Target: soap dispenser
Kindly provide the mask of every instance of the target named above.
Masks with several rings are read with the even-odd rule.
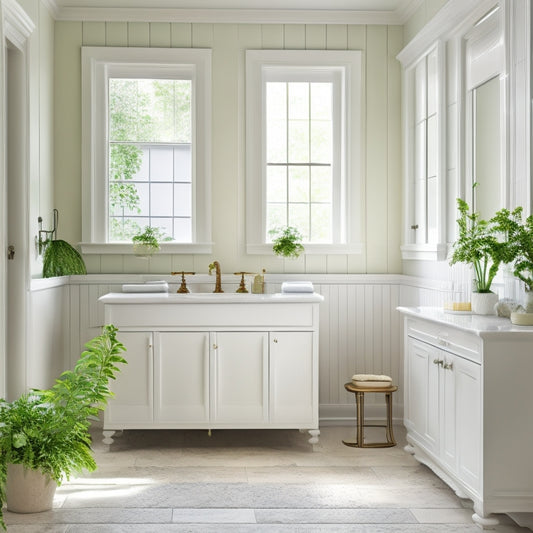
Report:
[[[257,274],[254,278],[252,286],[252,293],[255,294],[263,294],[264,292],[264,279],[265,269],[262,269],[262,274]]]

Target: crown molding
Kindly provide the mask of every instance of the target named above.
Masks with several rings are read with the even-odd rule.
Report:
[[[48,10],[51,15],[54,19],[57,19],[59,12],[59,8],[57,4],[56,0],[41,0],[41,2]]]
[[[239,23],[272,24],[369,24],[400,25],[405,15],[405,10],[387,11],[327,10],[233,9],[196,9],[162,8],[157,9],[141,8],[126,9],[122,8],[89,8],[63,7],[56,10],[55,19],[61,21],[135,22],[170,22],[193,23]],[[57,6],[54,0],[45,0],[49,3]],[[412,4],[419,4],[421,0],[413,0]]]
[[[396,9],[394,13],[398,20],[397,24],[405,24],[415,13],[422,5],[424,2],[424,0],[411,0],[408,5],[403,5],[399,8]]]
[[[4,33],[7,38],[12,41],[14,45],[21,49],[23,49],[27,40],[35,28],[35,24],[18,3],[14,0],[3,0],[0,4],[4,21]]]
[[[404,47],[397,57],[404,67],[408,67],[413,62],[417,60],[436,41],[440,39],[445,39],[451,35],[464,30],[465,27],[473,24],[492,7],[499,2],[496,0],[449,0],[409,43]]]

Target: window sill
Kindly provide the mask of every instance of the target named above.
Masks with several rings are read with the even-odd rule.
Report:
[[[363,251],[363,243],[352,243],[350,244],[304,244],[305,251],[303,255],[329,255],[352,254],[361,254]],[[272,244],[247,244],[246,250],[249,255],[266,255],[273,254],[272,248]]]
[[[88,243],[84,242],[79,244],[82,254],[86,255],[95,254],[109,254],[134,255],[133,245],[129,243]],[[212,254],[212,243],[161,243],[161,248],[158,254]]]
[[[401,246],[402,260],[420,260],[441,261],[446,260],[448,248],[447,244],[437,243],[439,244],[409,244]]]

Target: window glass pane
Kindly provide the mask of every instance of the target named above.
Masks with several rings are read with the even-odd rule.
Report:
[[[285,119],[267,119],[267,161],[273,163],[283,163],[287,162],[287,123]]]
[[[267,116],[274,119],[280,120],[285,120],[287,115],[287,84],[284,82],[281,83],[277,82],[268,82],[266,85],[266,94]]]
[[[309,202],[309,167],[305,166],[301,166],[297,167],[289,167],[289,202]]]
[[[172,237],[173,229],[173,218],[151,218],[151,226],[157,228],[162,236],[162,240],[168,240],[169,237]]]
[[[332,171],[331,167],[324,167],[311,167],[311,202],[332,202]]]
[[[330,163],[332,160],[332,126],[331,121],[319,120],[313,120],[311,123],[311,161],[315,163]]]
[[[109,130],[110,134],[109,157],[109,239],[114,240],[130,240],[131,236],[148,225],[161,228],[167,236],[172,236],[176,229],[172,217],[179,215],[190,219],[178,225],[180,238],[192,238],[192,186],[191,102],[192,86],[191,80],[113,79],[109,81]],[[184,188],[177,186],[179,182],[188,184]]]
[[[288,84],[288,113],[289,119],[303,120],[308,121],[309,119],[309,83],[305,82],[292,82]]]
[[[172,217],[173,213],[173,184],[167,184],[153,183],[150,190],[150,215],[153,217],[167,216]]]
[[[310,240],[313,242],[320,242],[322,243],[331,242],[332,238],[332,205],[315,204],[311,204],[311,235]]]
[[[267,242],[271,242],[271,238],[269,234],[269,231],[274,228],[287,225],[287,203],[279,204],[269,203],[267,205],[266,236]]]
[[[310,111],[312,120],[331,120],[332,112],[332,83],[311,83],[311,104]]]
[[[287,202],[287,166],[267,166],[267,202]]]
[[[289,120],[289,163],[296,163],[309,162],[309,122],[306,120]]]
[[[302,233],[304,242],[309,240],[309,204],[289,204],[289,225],[295,227]]]
[[[174,218],[174,240],[178,242],[191,242],[192,238],[192,223],[190,218]]]
[[[182,217],[190,217],[192,213],[191,212],[191,185],[186,183],[182,184],[174,184],[174,212],[175,216]]]
[[[152,147],[150,151],[150,179],[154,181],[173,181],[173,146],[160,146],[158,147]]]
[[[174,147],[174,169],[175,181],[184,182],[190,182],[192,173],[191,144],[183,144]]]

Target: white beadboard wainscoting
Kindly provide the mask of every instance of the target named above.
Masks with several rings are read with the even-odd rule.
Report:
[[[393,398],[395,419],[401,420],[403,413],[403,392],[401,387],[403,378],[403,338],[400,316],[395,307],[401,305],[440,305],[452,296],[452,282],[427,280],[401,275],[342,275],[307,274],[300,275],[272,274],[266,276],[266,293],[278,292],[283,280],[311,280],[317,292],[323,295],[325,299],[320,308],[320,340],[319,395],[321,424],[353,422],[355,415],[354,395],[345,392],[344,385],[354,373],[366,373],[389,374],[400,388]],[[46,290],[32,291],[35,309],[41,308],[53,292],[58,291],[53,306],[64,306],[63,313],[56,309],[53,315],[66,317],[64,334],[72,367],[88,340],[99,333],[104,322],[103,305],[97,301],[100,296],[109,292],[120,292],[123,283],[140,282],[152,279],[164,279],[170,283],[172,292],[179,286],[178,279],[172,276],[97,274],[62,278],[63,282],[53,284]],[[385,413],[384,394],[368,395],[365,401],[367,419],[382,419]],[[214,278],[206,275],[188,276],[187,283],[193,292],[213,290]],[[224,291],[233,292],[239,286],[236,276],[223,275],[222,279]],[[33,336],[43,335],[41,324],[35,316],[31,328]],[[48,333],[55,331],[54,338],[47,341],[57,344],[61,334],[48,326],[47,322],[43,326]],[[50,366],[54,369],[64,361],[60,359]],[[27,386],[35,386],[30,381]],[[43,284],[48,280],[39,280]]]

